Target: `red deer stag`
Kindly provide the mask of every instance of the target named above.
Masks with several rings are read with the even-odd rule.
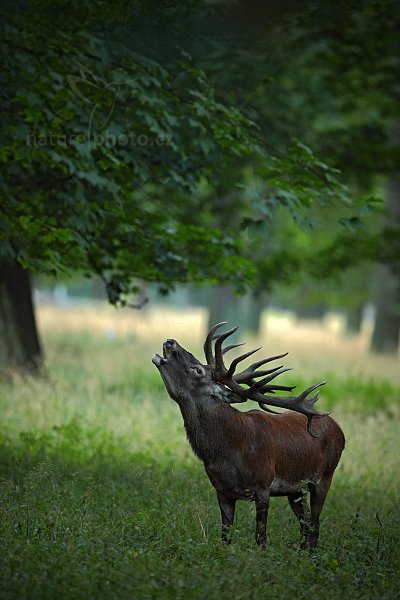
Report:
[[[319,392],[309,397],[310,393],[326,382],[314,385],[297,396],[284,397],[275,395],[276,391],[292,391],[294,387],[272,384],[272,380],[287,370],[281,367],[259,370],[266,363],[282,358],[284,354],[258,361],[239,373],[235,373],[237,365],[259,349],[248,352],[233,360],[228,369],[222,357],[227,351],[241,344],[234,344],[222,349],[223,341],[237,330],[237,326],[222,334],[214,334],[225,322],[213,326],[205,339],[204,348],[207,364],[203,365],[172,338],[163,343],[163,357],[155,354],[152,360],[158,369],[170,396],[180,407],[188,439],[195,454],[203,461],[207,475],[216,490],[222,519],[222,540],[229,543],[236,501],[240,499],[256,501],[256,541],[264,549],[266,544],[266,525],[270,496],[287,496],[290,506],[300,523],[301,548],[313,549],[317,545],[319,534],[319,518],[337,465],[344,447],[344,436],[338,424],[326,413],[318,413],[314,407]],[[230,405],[247,401],[255,400],[261,409],[274,415],[256,410],[241,413]],[[290,409],[287,413],[277,413],[269,409],[267,405]],[[310,511],[307,506],[305,490],[310,492]]]

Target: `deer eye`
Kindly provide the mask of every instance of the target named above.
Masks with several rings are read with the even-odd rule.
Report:
[[[196,375],[201,376],[205,373],[204,372],[202,368],[200,367],[191,367],[193,371],[194,370],[196,374]]]

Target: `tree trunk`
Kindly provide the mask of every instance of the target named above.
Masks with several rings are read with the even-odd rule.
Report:
[[[378,270],[377,280],[378,286],[376,304],[376,316],[370,349],[375,352],[386,353],[394,353],[398,351],[400,326],[400,276],[399,269],[391,268],[387,265],[381,265]],[[400,227],[400,174],[396,173],[387,181],[386,192],[386,221],[388,225]],[[395,121],[391,126],[389,133],[390,141],[397,147],[400,143],[400,121]]]
[[[346,334],[350,336],[359,334],[361,331],[363,319],[364,305],[361,303],[348,309],[347,311]]]
[[[36,371],[41,364],[42,354],[35,319],[30,278],[28,272],[22,268],[20,264],[15,261],[0,262],[0,371],[14,370],[29,372]]]
[[[376,303],[376,312],[375,323],[371,343],[371,351],[381,353],[396,353],[399,345],[400,317],[400,288],[398,280],[393,275],[390,269],[385,264],[378,267],[377,283],[379,287]]]
[[[210,291],[209,308],[209,329],[214,325],[222,321],[228,321],[229,328],[239,324],[239,301],[238,297],[234,295],[232,286],[228,285],[217,285],[212,287]],[[229,338],[230,343],[237,342],[238,334],[235,334]]]
[[[327,307],[321,303],[310,305],[301,304],[297,304],[294,311],[298,320],[322,320],[325,315],[326,315],[327,311]]]
[[[256,336],[261,333],[261,319],[263,312],[267,305],[265,294],[259,294],[257,295],[251,294],[243,298],[241,303],[241,310],[243,317],[244,330],[252,335]]]

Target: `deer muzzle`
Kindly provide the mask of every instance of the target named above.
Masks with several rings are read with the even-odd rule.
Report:
[[[172,339],[167,339],[163,344],[163,357],[157,354],[154,354],[152,361],[157,367],[160,367],[168,363],[168,354],[173,350],[176,348],[176,341]]]

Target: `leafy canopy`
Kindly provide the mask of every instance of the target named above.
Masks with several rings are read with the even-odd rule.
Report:
[[[238,96],[233,92],[221,100],[214,77],[212,81],[183,46],[162,57],[141,40],[137,22],[147,23],[154,3],[98,2],[74,2],[64,5],[50,0],[3,7],[0,52],[2,71],[3,119],[1,131],[1,160],[0,257],[4,260],[15,258],[29,270],[52,273],[78,271],[103,277],[111,302],[118,303],[127,292],[136,289],[138,279],[158,282],[167,291],[177,281],[233,281],[237,287],[256,283],[257,270],[252,257],[254,243],[239,232],[270,219],[272,209],[283,204],[299,219],[317,199],[329,203],[333,197],[349,201],[336,178],[336,171],[320,160],[302,142],[294,142],[287,152],[278,154],[267,144],[256,111],[249,117],[239,108]],[[217,227],[210,208],[201,205],[202,191],[226,186],[228,172],[229,188],[243,190],[240,218],[228,227]],[[157,19],[178,31],[187,24],[189,6],[185,12],[177,1],[157,6]],[[204,3],[192,3],[202,15],[212,8]],[[218,10],[225,3],[215,3]],[[219,66],[222,79],[223,62]]]

